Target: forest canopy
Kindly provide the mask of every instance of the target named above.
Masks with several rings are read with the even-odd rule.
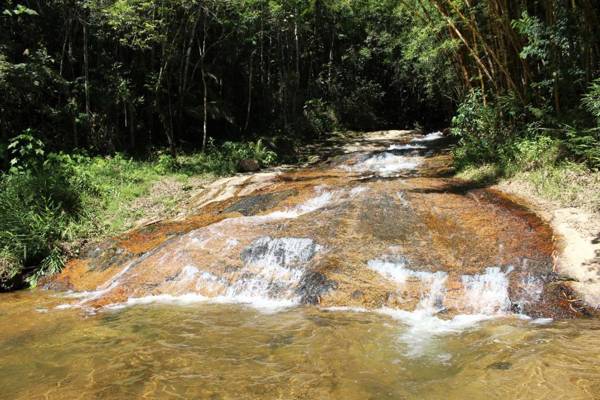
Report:
[[[359,130],[420,125],[435,127],[448,125],[454,112],[478,105],[495,108],[495,128],[503,135],[520,134],[515,127],[532,122],[541,127],[555,129],[567,124],[575,129],[596,127],[598,112],[600,38],[599,7],[593,0],[480,1],[474,0],[85,0],[21,1],[7,0],[0,16],[0,118],[2,153],[6,159],[9,140],[28,129],[54,150],[85,149],[94,153],[143,152],[155,146],[168,146],[174,154],[177,147],[204,148],[209,137],[219,141],[257,136],[309,136],[343,128]]]

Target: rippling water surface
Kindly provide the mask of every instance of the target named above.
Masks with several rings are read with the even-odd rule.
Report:
[[[64,300],[48,292],[7,294],[0,297],[0,398],[13,399],[135,399],[139,398],[194,399],[594,399],[600,398],[600,322],[593,320],[550,322],[546,320],[492,319],[464,329],[457,325],[430,336],[403,320],[379,313],[331,311],[310,307],[302,307],[266,312],[238,305],[210,304],[147,304],[90,314],[80,309],[58,310],[54,308]]]

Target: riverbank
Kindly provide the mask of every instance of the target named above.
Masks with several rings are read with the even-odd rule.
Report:
[[[478,185],[486,186],[514,196],[525,205],[550,224],[555,234],[556,247],[555,262],[555,271],[574,292],[574,297],[568,300],[576,307],[583,302],[594,309],[600,308],[600,173],[580,168],[576,165],[559,167],[549,166],[536,170],[519,172],[510,177],[499,178],[494,166],[486,165],[476,168],[471,168],[457,174],[458,178],[464,179]]]
[[[569,301],[582,300],[590,306],[596,309],[600,308],[600,214],[580,206],[573,206],[550,199],[539,194],[531,183],[522,179],[516,178],[502,181],[492,187],[507,193],[514,194],[527,200],[533,210],[545,220],[549,222],[556,235],[557,248],[555,272],[569,280],[566,284],[573,288],[578,298]]]

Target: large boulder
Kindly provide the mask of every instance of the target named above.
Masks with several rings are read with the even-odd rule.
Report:
[[[260,165],[257,160],[253,159],[242,159],[238,164],[238,170],[241,172],[256,172],[260,170]]]

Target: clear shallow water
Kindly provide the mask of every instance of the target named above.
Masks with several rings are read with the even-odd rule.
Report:
[[[239,305],[211,304],[173,305],[150,304],[86,314],[80,310],[57,310],[53,308],[64,300],[43,292],[0,295],[0,399],[82,399],[99,398],[122,399],[153,398],[226,399],[580,399],[600,399],[600,322],[595,320],[564,321],[542,325],[514,318],[489,320],[466,330],[429,337],[391,316],[374,313],[333,312],[310,307],[293,308],[275,313],[266,313]]]

